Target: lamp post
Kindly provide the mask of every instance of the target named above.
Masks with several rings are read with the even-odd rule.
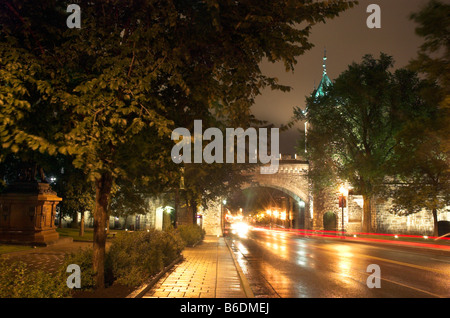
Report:
[[[344,208],[346,205],[346,197],[348,194],[348,190],[343,186],[341,186],[339,190],[340,195],[339,198],[339,207],[343,208],[342,209],[342,235],[344,235]]]

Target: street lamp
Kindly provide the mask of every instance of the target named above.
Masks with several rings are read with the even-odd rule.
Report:
[[[340,195],[339,198],[339,207],[343,208],[342,209],[342,234],[344,234],[344,208],[346,205],[346,197],[348,194],[348,190],[342,185],[339,190]]]

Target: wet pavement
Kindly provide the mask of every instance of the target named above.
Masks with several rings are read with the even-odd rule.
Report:
[[[177,265],[158,281],[158,283],[142,298],[245,298],[249,296],[246,293],[244,283],[242,282],[232,256],[223,237],[210,236],[206,236],[203,242],[195,247],[187,248],[182,252],[185,260]]]
[[[432,250],[416,249],[382,245],[347,242],[343,240],[322,239],[300,236],[287,232],[268,230],[251,231],[247,237],[229,237],[230,245],[240,266],[247,278],[255,296],[259,298],[375,298],[450,297],[450,253]],[[371,264],[380,266],[380,288],[369,288],[367,281],[373,282],[373,270],[368,270]]]

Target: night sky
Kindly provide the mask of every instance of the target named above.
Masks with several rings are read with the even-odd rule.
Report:
[[[257,98],[253,111],[258,118],[266,120],[278,125],[288,122],[293,114],[292,110],[296,105],[305,108],[305,96],[309,95],[314,88],[314,84],[318,85],[322,75],[322,60],[325,47],[327,51],[327,69],[328,75],[332,81],[353,62],[359,63],[363,55],[371,54],[378,58],[380,51],[394,57],[396,69],[406,66],[410,60],[416,56],[423,39],[415,35],[416,24],[409,19],[410,14],[419,11],[429,0],[360,0],[359,5],[346,11],[337,18],[327,21],[327,23],[314,26],[310,38],[315,47],[299,58],[294,73],[287,73],[281,63],[277,64],[264,63],[262,67],[263,72],[278,78],[282,84],[290,86],[294,89],[287,93],[266,90]],[[303,124],[298,125],[280,136],[280,153],[285,154],[294,154],[294,148],[300,135],[299,128],[303,129]],[[370,13],[366,13],[368,4],[378,4],[381,8],[381,29],[369,29],[365,23]]]

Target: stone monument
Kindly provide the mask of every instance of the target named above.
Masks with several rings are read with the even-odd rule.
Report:
[[[54,221],[56,213],[56,206],[62,200],[51,188],[45,177],[42,169],[39,169],[36,165],[33,167],[23,167],[19,173],[17,181],[9,185],[0,196],[0,242],[23,244],[42,245],[47,245],[55,243],[59,238]],[[40,171],[40,180],[36,180],[36,172]]]

